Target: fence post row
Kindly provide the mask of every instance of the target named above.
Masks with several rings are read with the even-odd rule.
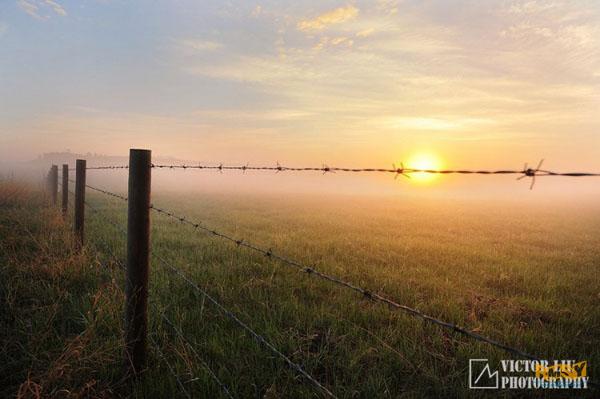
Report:
[[[126,296],[125,313],[125,365],[129,373],[137,374],[144,368],[146,361],[147,335],[147,317],[150,235],[150,208],[151,186],[151,150],[131,149],[129,157],[128,206],[127,247]]]
[[[69,172],[68,174],[69,169],[68,164],[63,164],[62,167],[62,215],[65,220],[67,216],[68,206],[68,194]]]
[[[144,368],[147,356],[147,315],[150,238],[151,156],[151,150],[130,149],[128,199],[127,260],[125,319],[125,355],[126,367],[129,373],[137,374]],[[76,159],[74,219],[74,232],[79,245],[83,247],[84,239],[85,194],[86,184],[86,160]],[[58,165],[52,165],[47,177],[47,187],[51,192],[53,204],[57,205],[58,183]],[[62,214],[66,216],[68,205],[68,197],[69,169],[67,164],[63,164],[62,173]]]
[[[57,205],[58,183],[58,166],[56,165],[52,165],[51,169],[50,178],[50,185],[52,200],[53,205]]]
[[[77,159],[76,162],[76,171],[75,194],[74,223],[74,231],[77,239],[80,246],[83,246],[84,240],[84,225],[85,203],[86,173],[86,160]]]

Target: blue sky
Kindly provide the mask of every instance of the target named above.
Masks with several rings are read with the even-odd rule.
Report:
[[[346,163],[354,165],[397,162],[417,151],[433,151],[450,164],[513,165],[544,156],[558,167],[576,162],[584,167],[598,167],[597,156],[600,146],[600,8],[596,1],[243,1],[124,1],[4,0],[0,6],[0,156],[6,159],[28,159],[43,151],[64,150],[125,154],[130,146],[151,147],[158,153],[191,159]]]

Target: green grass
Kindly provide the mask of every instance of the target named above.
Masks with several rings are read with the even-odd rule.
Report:
[[[344,197],[317,198],[167,194],[156,193],[152,202],[224,232],[268,248],[440,318],[463,326],[544,358],[589,360],[591,377],[596,380],[595,365],[600,364],[600,311],[597,305],[600,295],[600,211],[593,207],[538,206],[511,203],[429,202],[379,200]],[[341,398],[406,397],[470,397],[478,395],[466,388],[469,358],[512,359],[511,355],[362,298],[356,294],[153,213],[152,252],[168,259],[240,318]],[[51,325],[45,327],[55,336],[45,344],[50,348],[67,343],[90,328],[80,315],[90,311],[90,298],[102,291],[102,317],[96,317],[87,350],[107,360],[92,367],[97,391],[140,397],[184,397],[166,363],[170,364],[193,397],[219,397],[221,393],[189,346],[182,342],[160,318],[161,311],[179,326],[201,357],[237,397],[296,398],[319,397],[318,392],[293,371],[153,258],[151,272],[150,330],[165,358],[152,345],[150,367],[134,387],[120,383],[120,336],[122,305],[122,272],[110,267],[111,251],[123,260],[125,237],[105,220],[115,220],[125,227],[126,204],[88,192],[89,202],[102,210],[102,217],[88,211],[86,222],[88,246],[83,257],[68,250],[64,258],[77,257],[85,276],[76,268],[61,277],[70,289],[65,314],[56,319],[76,320],[71,330],[62,331]],[[57,221],[56,214],[37,203],[20,210],[3,206],[3,219],[22,212],[28,215],[24,224],[36,230],[45,243],[54,234],[68,235],[68,227]],[[49,389],[61,385],[80,390],[86,379],[74,378],[45,386],[44,373],[36,370],[35,349],[27,349],[31,356],[21,359],[20,374],[12,376],[13,387],[27,380]],[[32,246],[15,248],[11,260],[26,250],[35,260],[30,269],[35,270],[38,250]],[[13,276],[13,281],[38,278],[10,267],[2,273]],[[50,302],[61,296],[53,288],[41,295]],[[21,334],[11,324],[7,329],[13,337]],[[3,248],[7,237],[18,233],[2,231]],[[27,240],[27,235],[15,235],[13,241]],[[520,391],[506,392],[505,396],[524,395]],[[51,360],[39,363],[51,368]],[[76,374],[78,362],[70,368]],[[8,311],[18,312],[20,304]]]

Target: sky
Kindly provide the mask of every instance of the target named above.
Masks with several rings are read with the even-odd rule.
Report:
[[[387,167],[423,152],[435,154],[448,167],[517,168],[545,157],[548,169],[600,171],[600,5],[595,1],[469,1],[465,0],[423,1],[234,1],[4,0],[0,2],[0,157],[5,160],[25,160],[47,151],[95,152],[125,156],[131,147],[150,148],[157,155],[216,162],[263,163]]]

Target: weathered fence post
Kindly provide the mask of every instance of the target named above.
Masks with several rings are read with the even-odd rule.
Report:
[[[76,162],[76,171],[75,194],[74,223],[74,231],[80,246],[83,246],[84,240],[84,225],[85,203],[86,173],[86,160],[77,159]]]
[[[46,176],[46,180],[45,182],[47,194],[51,195],[51,179],[52,167],[50,167]]]
[[[150,208],[151,186],[151,150],[131,149],[129,157],[128,208],[126,290],[125,321],[125,359],[128,372],[136,374],[144,368],[146,360],[148,284],[150,245]]]
[[[62,211],[63,219],[66,219],[67,215],[68,205],[68,192],[69,194],[68,188],[69,178],[68,173],[69,171],[68,164],[63,164],[62,167]]]
[[[50,186],[51,190],[52,204],[55,205],[57,204],[58,184],[58,166],[56,165],[52,165],[50,176]]]

